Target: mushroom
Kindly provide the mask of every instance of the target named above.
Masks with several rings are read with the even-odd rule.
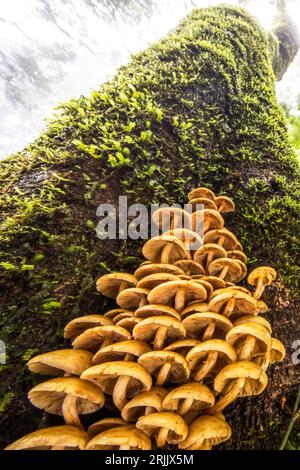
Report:
[[[132,421],[136,422],[140,416],[148,415],[157,412],[163,411],[162,402],[163,398],[168,392],[161,387],[155,386],[150,391],[144,392],[135,397],[126,404],[122,410],[122,418],[126,421]]]
[[[140,365],[134,362],[114,361],[93,366],[82,373],[81,378],[94,383],[103,390],[105,394],[112,395],[114,405],[121,411],[129,399],[137,395],[141,392],[150,390],[152,383],[151,375]]]
[[[109,345],[119,341],[131,340],[131,334],[125,329],[116,325],[109,325],[111,326],[106,326],[91,328],[85,331],[73,341],[72,346],[76,349],[85,349],[94,353],[103,348]]]
[[[109,318],[102,315],[93,314],[91,315],[87,315],[73,319],[67,324],[64,330],[64,338],[68,339],[69,338],[74,339],[82,333],[87,329],[99,326],[112,325],[113,321]]]
[[[139,267],[134,273],[135,278],[139,281],[145,277],[153,274],[166,273],[167,273],[179,276],[184,274],[184,272],[176,263],[175,265],[169,264],[165,264],[153,263],[147,262],[150,264],[146,264]]]
[[[145,277],[140,280],[137,285],[138,288],[142,288],[150,290],[157,286],[166,282],[175,281],[179,279],[179,277],[175,275],[168,273],[155,273],[157,274],[152,274]]]
[[[187,339],[177,341],[173,343],[172,343],[165,348],[166,351],[172,351],[177,353],[185,357],[190,350],[199,343],[199,341],[195,339],[191,339],[185,338]]]
[[[248,260],[248,259],[244,252],[243,251],[235,250],[229,250],[231,251],[227,251],[227,257],[232,259],[236,259],[239,260],[245,264],[247,264]]]
[[[122,426],[128,426],[128,423],[124,421],[120,418],[112,417],[108,418],[105,418],[98,421],[94,423],[89,426],[87,431],[90,438],[91,438],[107,430]]]
[[[177,444],[186,438],[188,431],[188,427],[183,418],[176,414],[171,412],[158,412],[160,413],[155,413],[145,416],[140,417],[136,424],[136,427],[144,432],[151,437],[155,437],[157,448],[165,447],[166,443],[171,444]]]
[[[210,416],[204,415],[196,419],[190,426],[187,438],[179,444],[179,449],[182,449],[190,451],[201,450],[211,450],[213,446],[217,445],[231,438],[231,429],[228,423],[220,416]]]
[[[200,279],[195,279],[194,277],[193,281],[204,287],[207,293],[207,298],[212,294],[214,290],[213,287],[208,281],[204,280],[203,281],[203,277]]]
[[[233,212],[235,209],[235,205],[233,201],[233,200],[226,196],[222,195],[217,197],[216,196],[215,202],[217,206],[217,208],[220,213],[224,213]]]
[[[79,415],[92,413],[98,410],[104,405],[105,399],[103,393],[98,387],[83,380],[77,377],[63,377],[51,379],[38,385],[29,390],[28,397],[31,403],[38,408],[42,409],[51,414],[63,415],[66,424],[82,427]]]
[[[215,201],[216,198],[214,193],[210,190],[208,188],[204,188],[200,187],[202,188],[197,188],[191,191],[188,195],[189,200],[191,200],[197,198],[205,198]]]
[[[121,309],[122,311],[116,315],[114,316],[113,321],[114,324],[118,324],[121,320],[128,319],[132,318],[134,314],[134,312],[129,310]],[[121,324],[120,326],[122,326]]]
[[[130,317],[124,318],[120,320],[116,323],[116,325],[125,329],[132,334],[132,332],[137,323],[141,320],[140,319],[132,316]]]
[[[154,237],[147,241],[143,247],[142,251],[145,258],[153,262],[158,263],[172,264],[179,260],[186,259],[191,259],[191,255],[189,251],[181,240],[174,236],[168,235],[163,235]]]
[[[227,254],[225,249],[216,244],[207,243],[198,249],[194,255],[194,261],[200,263],[207,272],[209,266],[213,260],[221,258],[221,259],[226,258]]]
[[[213,229],[218,229],[224,227],[224,220],[218,211],[210,209],[205,209],[198,211],[194,212],[191,217],[192,223],[192,230],[198,233],[203,231],[205,235],[205,233]]]
[[[118,308],[107,311],[104,315],[104,317],[111,319],[114,324],[114,319],[118,317],[119,315],[124,314],[127,316],[129,316],[133,313],[131,311],[126,309],[121,308]],[[95,326],[97,326],[96,324]],[[93,327],[92,325],[91,327]]]
[[[222,247],[226,250],[235,250],[237,249],[238,241],[235,235],[231,232],[225,228],[219,228],[221,229],[216,229],[208,231],[205,235],[204,238],[204,243],[207,244],[217,244],[217,245]]]
[[[270,364],[274,364],[274,363],[283,361],[285,357],[286,353],[285,347],[284,346],[278,339],[272,338],[271,339],[271,347],[269,353],[270,354],[259,353],[254,356],[253,361],[259,364],[263,369],[263,370],[267,370]]]
[[[183,241],[184,244],[189,251],[193,251],[197,250],[201,245],[202,247],[203,242],[202,238],[195,232],[191,230],[184,228],[178,228],[169,231],[165,233],[165,235],[169,235],[174,236]]]
[[[116,273],[106,274],[98,279],[96,285],[97,291],[110,298],[116,298],[118,294],[124,290],[135,286],[137,281],[133,275],[126,273],[120,273]]]
[[[206,412],[213,415],[222,412],[225,408],[239,397],[243,397],[257,395],[261,394],[267,386],[268,382],[268,378],[266,373],[258,364],[247,361],[239,361],[228,365],[218,373],[214,381],[214,388],[217,393],[223,394],[223,397],[211,408]]]
[[[272,328],[269,322],[264,318],[260,316],[246,315],[241,316],[241,317],[234,321],[234,326],[236,326],[243,325],[243,324],[251,322],[251,323],[258,324],[262,326],[268,331],[271,336],[272,332]]]
[[[165,283],[156,287],[149,293],[148,298],[149,303],[157,303],[169,305],[173,303],[175,310],[180,313],[185,308],[185,304],[191,302],[192,300],[205,301],[207,297],[207,293],[204,287],[193,281],[187,281],[182,280],[178,281],[173,281]]]
[[[184,326],[176,319],[169,316],[155,316],[144,319],[137,324],[133,330],[133,337],[138,340],[147,342],[148,343],[153,343],[153,347],[155,350],[159,350],[171,343],[175,341],[181,339],[185,337],[186,333]]]
[[[215,276],[203,276],[201,279],[210,283],[212,286],[214,290],[214,291],[226,287],[226,285],[225,281]]]
[[[204,302],[192,301],[181,313],[181,318],[182,320],[191,315],[195,313],[204,312],[209,312],[208,303]]]
[[[125,426],[115,427],[103,432],[97,435],[90,440],[86,447],[86,450],[151,450],[151,441],[147,435],[130,425]]]
[[[38,374],[51,376],[68,375],[73,375],[80,376],[82,372],[90,366],[92,361],[93,356],[90,352],[83,350],[65,349],[63,350],[58,350],[49,352],[33,357],[27,364],[30,371]]]
[[[227,364],[237,361],[237,356],[233,347],[224,340],[212,339],[199,344],[189,351],[186,357],[189,366],[194,375],[194,381],[199,382],[209,375],[218,371]]]
[[[203,197],[198,197],[200,198],[195,198],[190,200],[188,204],[188,205],[192,207],[192,212],[193,212],[204,209],[212,209],[218,211],[216,203],[211,199]]]
[[[180,314],[173,308],[166,305],[160,304],[149,304],[137,309],[134,314],[135,317],[140,318],[146,318],[154,316],[158,316],[162,315],[165,316],[169,316],[179,320],[181,319]]]
[[[19,439],[5,448],[4,450],[10,451],[23,450],[84,450],[88,442],[88,436],[86,432],[78,427],[66,425],[40,429]]]
[[[128,341],[123,341],[112,344],[101,349],[94,355],[93,360],[93,364],[99,364],[107,362],[118,361],[124,360],[125,361],[131,361],[135,362],[143,354],[150,351],[152,349],[145,343],[140,341],[134,340],[126,340]]]
[[[221,258],[213,261],[209,266],[208,271],[210,275],[217,276],[226,281],[232,282],[236,283],[241,281],[245,277],[247,269],[243,263],[238,260],[234,260],[229,258]]]
[[[187,383],[190,373],[189,367],[187,362],[180,354],[170,351],[165,350],[161,351],[152,351],[142,355],[137,362],[144,367],[148,372],[156,377],[156,385],[162,386],[166,383]]]
[[[135,309],[147,304],[147,297],[149,293],[148,289],[139,288],[135,287],[137,288],[131,288],[121,292],[117,297],[116,301],[119,306],[127,309]]]
[[[165,208],[160,208],[156,210],[153,214],[152,218],[154,223],[158,226],[163,233],[169,230],[186,227],[190,227],[190,213],[180,208],[174,207],[163,207]]]
[[[255,299],[249,295],[241,291],[231,288],[227,288],[223,290],[221,289],[219,294],[213,296],[209,303],[209,311],[221,313],[227,317],[232,317],[230,316],[237,315],[248,314],[257,315],[257,307]]]
[[[269,307],[268,306],[265,302],[261,300],[257,300],[257,309],[259,314],[263,314],[268,312],[269,311]]]
[[[210,339],[224,339],[227,333],[233,326],[232,322],[228,318],[223,315],[213,312],[205,311],[207,312],[197,313],[193,314],[185,318],[182,322],[182,324],[185,328],[188,336],[194,338],[201,339],[201,341],[206,341]]]
[[[202,266],[198,263],[192,260],[183,260],[175,262],[175,266],[180,268],[185,274],[190,276],[199,275],[204,275],[205,272]]]
[[[260,354],[268,355],[271,348],[271,338],[270,334],[266,328],[260,324],[250,322],[242,324],[235,326],[227,333],[226,337],[226,341],[234,347],[237,353],[238,360],[251,360],[254,355],[259,353]]]
[[[276,278],[276,271],[272,268],[267,266],[263,266],[255,269],[250,273],[247,279],[248,283],[256,287],[256,289],[253,295],[254,298],[259,299],[262,295],[266,286],[271,284]]]
[[[207,386],[195,382],[191,382],[180,386],[172,390],[167,394],[162,403],[163,408],[167,410],[174,411],[181,416],[185,417],[187,413],[193,410],[198,414],[204,409],[206,409],[214,405],[215,401],[214,395]]]

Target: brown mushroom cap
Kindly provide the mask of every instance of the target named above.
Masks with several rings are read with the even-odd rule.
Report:
[[[139,318],[137,318],[132,316],[132,317],[123,318],[116,323],[116,325],[125,329],[132,334],[132,332],[137,323],[138,323],[142,320]]]
[[[210,301],[217,296],[219,296],[219,295],[231,292],[235,293],[238,291],[242,292],[250,296],[251,297],[252,296],[250,291],[246,288],[242,286],[235,285],[231,283],[226,282],[226,287],[224,288],[218,289],[211,294],[209,300]],[[256,303],[258,302],[256,301],[255,301]]]
[[[118,324],[121,320],[126,319],[132,318],[134,314],[134,312],[129,310],[125,310],[124,308],[124,310],[115,316],[114,317],[113,322],[114,324]],[[121,324],[120,326],[122,326]]]
[[[266,285],[270,285],[276,278],[277,273],[276,272],[273,268],[266,266],[262,266],[253,270],[248,276],[247,280],[250,285],[256,286],[259,278],[262,278],[263,284]]]
[[[191,200],[197,198],[205,198],[210,199],[213,201],[215,201],[215,195],[212,191],[207,188],[204,188],[200,187],[202,188],[197,188],[191,191],[188,195],[189,200]]]
[[[215,276],[204,276],[203,275],[202,280],[205,281],[209,282],[212,286],[213,287],[214,291],[226,287],[226,285],[225,281]]]
[[[135,311],[134,316],[138,318],[148,318],[154,316],[158,316],[162,315],[165,316],[169,316],[179,320],[181,319],[180,314],[173,308],[166,305],[160,304],[149,304],[140,308]]]
[[[57,426],[41,429],[38,430],[19,439],[5,448],[4,450],[51,450],[51,448],[59,449],[63,450],[67,449],[71,450],[84,450],[88,442],[88,436],[85,431],[75,426],[64,425],[62,426]]]
[[[191,281],[185,281],[181,280],[179,281],[173,281],[165,283],[156,287],[149,293],[148,298],[149,303],[159,303],[169,305],[173,303],[177,311],[181,312],[184,308],[185,304],[189,303],[193,300],[204,301],[207,297],[207,293],[204,287],[195,282]]]
[[[192,260],[183,260],[175,262],[175,266],[180,268],[185,274],[193,276],[194,275],[204,275],[205,272],[203,267],[198,263]]]
[[[218,416],[208,416],[204,415],[199,417],[191,424],[187,438],[179,444],[179,449],[192,450],[210,450],[214,446],[219,444],[231,438],[231,428],[225,420]]]
[[[164,409],[172,411],[176,411],[179,415],[184,416],[189,410],[195,410],[199,412],[204,409],[206,409],[215,404],[215,399],[213,394],[208,387],[202,384],[195,382],[191,382],[180,386],[170,391],[163,400],[162,405]]]
[[[110,326],[97,327],[86,330],[79,336],[73,341],[72,346],[76,349],[85,349],[92,352],[96,353],[99,349],[115,342],[129,340],[131,339],[131,334],[125,329],[116,325]]]
[[[193,313],[208,312],[209,310],[208,303],[204,302],[192,301],[181,313],[181,319],[184,319],[190,315],[195,314]]]
[[[160,264],[152,263],[148,262],[148,264],[145,264],[139,267],[134,273],[135,278],[139,281],[145,277],[153,274],[166,273],[172,274],[175,275],[183,275],[184,271],[176,264],[175,265],[169,264]]]
[[[234,326],[237,326],[242,325],[249,322],[261,325],[262,326],[270,333],[268,334],[272,334],[272,328],[269,322],[264,318],[260,316],[246,315],[241,316],[241,317],[234,321]]]
[[[207,281],[202,278],[200,279],[193,279],[193,281],[198,283],[198,284],[203,286],[205,289],[207,293],[207,299],[213,292],[213,286]]]
[[[255,323],[250,321],[250,322],[242,324],[235,326],[227,333],[226,337],[226,341],[234,347],[237,353],[239,360],[251,360],[254,355],[258,353],[268,354],[271,348],[271,338],[270,334],[266,328],[259,323]]]
[[[179,279],[178,276],[172,274],[166,273],[160,273],[156,274],[152,274],[145,277],[140,280],[137,285],[138,288],[142,288],[151,290],[152,289],[157,286],[166,282],[175,281]]]
[[[188,227],[190,224],[190,213],[179,207],[163,207],[156,210],[153,214],[152,219],[156,226],[160,228],[162,232],[166,232],[167,230],[185,227]]]
[[[181,355],[172,351],[165,350],[161,351],[152,351],[145,354],[139,358],[138,363],[146,369],[151,374],[156,377],[157,380],[156,385],[162,385],[165,383],[183,383],[187,382],[190,374],[188,363]]]
[[[123,291],[118,295],[116,301],[119,306],[125,308],[131,309],[135,309],[147,303],[147,297],[149,293],[149,289],[137,288],[131,288],[124,291]]]
[[[211,230],[206,233],[204,237],[204,243],[207,244],[217,244],[221,246],[226,250],[236,250],[237,245],[238,241],[235,235],[231,232],[225,228],[218,228],[220,229]]]
[[[209,305],[209,310],[213,312],[222,313],[222,314],[230,317],[233,315],[244,314],[248,314],[257,315],[257,308],[255,299],[249,295],[241,291],[229,288],[223,290],[223,292],[215,296],[210,300]]]
[[[65,373],[80,376],[83,371],[91,365],[93,354],[84,350],[65,349],[63,350],[56,350],[33,357],[27,364],[28,368],[32,372],[44,375],[57,376],[62,375]]]
[[[39,384],[31,389],[28,394],[28,398],[33,405],[51,414],[55,414],[62,415],[63,409],[63,402],[67,395],[70,395],[77,398],[77,404],[78,414],[87,414],[92,413],[100,409],[104,405],[105,399],[101,390],[96,386],[77,377],[62,377],[60,378],[55,378]]]
[[[212,261],[215,259],[224,258],[227,256],[226,251],[224,248],[219,246],[220,245],[209,243],[205,243],[203,246],[198,249],[194,255],[194,260],[204,267],[206,267],[209,255],[212,259]]]
[[[103,348],[96,353],[93,358],[93,364],[101,364],[107,362],[126,360],[135,361],[143,354],[150,351],[152,349],[145,343],[140,341],[134,340],[128,340],[115,343]]]
[[[128,423],[124,421],[120,418],[112,417],[108,418],[105,418],[98,421],[90,425],[87,430],[90,437],[91,438],[107,430],[122,426],[128,426]]]
[[[217,206],[213,200],[208,198],[202,197],[198,197],[200,198],[195,198],[190,200],[188,204],[192,206],[192,212],[204,209],[212,209],[217,211]]]
[[[136,422],[140,416],[146,415],[161,411],[163,410],[162,403],[162,399],[168,392],[161,387],[154,387],[154,391],[152,388],[150,391],[144,392],[135,397],[126,404],[122,411],[122,418],[126,421],[132,421]],[[156,390],[159,388],[163,391],[163,395]]]
[[[89,441],[88,445],[86,446],[86,450],[151,450],[151,441],[147,435],[130,425],[125,426],[115,427],[114,428],[107,430],[97,435]]]
[[[204,341],[207,339],[215,338],[220,339],[224,339],[227,333],[233,326],[232,322],[228,318],[223,315],[213,312],[207,311],[193,314],[185,318],[182,323],[186,330],[189,337],[196,338],[200,338]],[[213,325],[214,327],[209,329],[212,334],[210,338],[206,337],[203,338],[204,333],[205,333],[210,325]]]
[[[245,264],[247,264],[248,260],[248,259],[244,252],[243,251],[235,250],[230,250],[232,251],[227,251],[227,257],[232,259],[236,259],[239,260]]]
[[[244,264],[239,261],[228,258],[221,258],[213,261],[209,266],[208,271],[210,275],[219,276],[223,280],[236,283],[241,281],[245,275],[245,269],[241,266]]]
[[[179,260],[184,259],[191,259],[191,255],[189,251],[181,240],[174,236],[168,235],[162,235],[154,237],[147,241],[143,247],[142,251],[145,258],[153,262],[157,263],[161,263],[172,264]]]
[[[194,251],[200,247],[203,243],[203,241],[200,235],[193,231],[185,228],[177,228],[164,233],[164,235],[169,235],[174,236],[183,241],[183,242],[188,250]]]
[[[171,344],[164,349],[167,351],[172,351],[177,353],[185,357],[190,350],[199,343],[199,341],[195,339],[189,339],[185,338],[187,339],[177,341]]]
[[[108,318],[103,315],[91,314],[93,315],[87,315],[71,320],[66,326],[64,330],[64,338],[70,338],[74,339],[82,333],[87,329],[99,326],[112,325],[113,321],[109,318]]]
[[[255,395],[258,395],[264,391],[268,383],[268,378],[266,374],[259,365],[248,361],[238,361],[227,366],[219,372],[214,381],[214,388],[217,393],[222,393],[231,382],[238,379],[244,379],[243,386],[240,387],[239,394],[240,397]]]
[[[275,364],[274,363],[283,361],[286,355],[286,351],[284,346],[278,339],[274,338],[272,338],[271,342],[270,361],[271,364]]]
[[[154,348],[159,349],[177,340],[184,338],[186,333],[184,326],[176,319],[171,317],[165,316],[156,316],[147,318],[139,322],[135,327],[133,331],[133,337],[138,340],[143,341],[150,343],[154,342]],[[161,338],[156,337],[161,333]]]
[[[155,436],[157,445],[159,448],[164,446],[166,442],[170,444],[177,444],[181,441],[185,439],[188,433],[188,427],[183,418],[176,414],[171,412],[158,412],[160,413],[155,413],[145,416],[140,417],[136,424],[136,428],[140,429],[150,436]]]
[[[213,229],[219,229],[224,227],[224,220],[218,211],[210,209],[204,209],[199,211],[194,212],[191,217],[192,223],[192,227],[193,231],[198,232],[203,227],[204,233]]]
[[[121,314],[129,315],[133,313],[129,310],[128,310],[121,308],[117,308],[107,311],[104,315],[104,317],[108,318],[112,320],[113,323],[115,321],[113,320]]]
[[[224,213],[231,212],[235,210],[235,205],[233,201],[233,200],[226,196],[222,195],[217,197],[216,196],[215,202],[220,213]]]
[[[99,278],[96,284],[97,291],[110,298],[116,298],[119,292],[125,289],[130,288],[135,286],[137,281],[133,275],[126,273],[120,273],[118,272],[116,273],[107,274]]]

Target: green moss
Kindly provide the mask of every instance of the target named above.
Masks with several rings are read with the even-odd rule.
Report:
[[[14,397],[14,393],[10,392],[9,392],[4,395],[5,396],[0,397],[0,413],[4,413]]]

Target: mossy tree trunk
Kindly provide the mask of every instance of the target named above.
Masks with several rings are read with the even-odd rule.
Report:
[[[41,421],[41,414],[27,403],[26,392],[36,379],[25,370],[25,362],[35,353],[63,347],[62,330],[67,321],[80,314],[105,311],[109,304],[95,289],[95,281],[107,268],[131,270],[140,262],[140,243],[129,240],[101,242],[95,235],[96,209],[101,202],[117,204],[119,195],[127,195],[130,201],[143,203],[184,202],[188,190],[201,184],[235,198],[237,213],[227,219],[228,225],[238,232],[253,267],[264,262],[273,266],[280,272],[280,280],[270,297],[274,334],[284,342],[288,351],[286,363],[273,369],[270,380],[273,385],[261,399],[239,402],[229,417],[235,429],[232,447],[276,447],[282,436],[269,426],[270,420],[279,426],[284,418],[279,406],[280,394],[291,394],[296,368],[289,367],[292,340],[297,338],[297,321],[294,297],[299,282],[297,262],[299,226],[299,175],[295,158],[288,142],[286,124],[276,99],[272,66],[279,44],[261,29],[254,19],[243,10],[231,7],[218,7],[195,11],[166,38],[135,57],[127,67],[121,69],[114,79],[86,98],[71,101],[63,106],[42,135],[26,149],[1,163],[1,230],[0,234],[1,338],[7,344],[8,362],[1,370],[1,385],[3,396],[0,407],[2,441],[6,442],[33,430]],[[248,426],[244,426],[246,412]]]

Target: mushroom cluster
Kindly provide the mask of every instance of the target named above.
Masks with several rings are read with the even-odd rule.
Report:
[[[224,226],[223,214],[234,210],[234,202],[226,196],[217,197],[207,188],[197,188],[188,195],[192,213],[179,208],[160,208],[152,216],[161,233],[147,241],[142,249],[145,260],[133,274],[117,273],[107,274],[98,279],[96,286],[99,293],[116,300],[118,307],[103,314],[86,315],[68,322],[63,335],[72,341],[72,348],[44,353],[28,361],[28,368],[32,372],[53,377],[31,389],[27,395],[33,405],[49,413],[63,416],[66,425],[42,429],[20,439],[6,449],[30,449],[144,450],[173,447],[189,450],[208,450],[231,437],[231,429],[223,414],[224,410],[238,398],[257,395],[263,392],[268,383],[267,370],[269,365],[284,358],[285,350],[281,342],[272,337],[272,325],[262,316],[269,308],[261,299],[264,289],[274,281],[276,273],[273,268],[265,266],[256,268],[248,275],[248,284],[255,287],[252,291],[238,284],[247,276],[247,258],[236,236]],[[84,430],[80,416],[98,411],[103,407],[112,414],[111,418],[104,417]],[[182,228],[182,220],[188,220],[190,229]],[[203,225],[199,228],[199,214]],[[165,219],[169,222],[166,230]]]

